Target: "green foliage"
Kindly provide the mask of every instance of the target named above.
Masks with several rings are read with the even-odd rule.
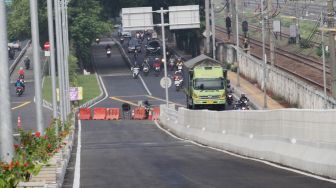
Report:
[[[77,65],[78,59],[72,54],[74,53],[70,53],[69,60],[69,77],[70,85],[74,87],[78,86],[78,76],[76,71],[78,66]]]
[[[8,17],[8,36],[10,41],[17,40],[19,40],[31,38],[31,29],[30,10],[29,1],[25,0],[13,0],[13,2],[10,6],[10,11]],[[39,0],[38,3],[39,32],[40,38],[40,43],[41,45],[46,41],[48,40],[48,32],[47,15],[47,4],[45,0]]]
[[[33,135],[31,131],[24,131],[23,129],[19,129],[20,137],[20,145],[14,145],[15,149],[15,155],[12,161],[9,163],[0,162],[0,188],[12,188],[16,186],[20,181],[28,181],[31,175],[37,175],[41,169],[54,154],[59,151],[63,144],[61,144],[63,139],[68,135],[71,129],[71,122],[66,122],[63,128],[59,121],[54,121],[46,130],[43,136],[40,132],[36,132]],[[56,129],[58,129],[58,135],[54,134]]]
[[[80,61],[85,69],[90,68],[91,51],[90,50],[91,44],[94,40],[96,38],[104,34],[111,32],[112,28],[112,24],[107,21],[103,21],[101,4],[96,0],[72,0],[69,5],[69,25],[71,40],[74,45],[76,56],[78,57],[79,63]]]
[[[316,49],[316,54],[320,57],[322,57],[322,45],[320,44]],[[327,59],[330,55],[330,53],[329,52],[325,50],[325,56]]]

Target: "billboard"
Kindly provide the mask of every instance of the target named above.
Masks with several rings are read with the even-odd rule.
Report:
[[[83,100],[83,88],[81,87],[70,87],[69,90],[70,101],[76,101]],[[59,101],[59,88],[57,88],[56,91],[57,97],[57,101]]]
[[[153,30],[153,16],[152,7],[138,7],[134,8],[122,8],[121,14],[123,31],[145,30]]]
[[[170,6],[169,9],[169,21],[170,29],[185,29],[200,28],[200,22],[199,9],[199,5],[191,5],[187,6]]]

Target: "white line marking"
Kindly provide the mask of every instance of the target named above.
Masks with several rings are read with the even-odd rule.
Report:
[[[74,175],[73,188],[79,188],[80,186],[80,170],[81,154],[81,122],[82,121],[78,120],[78,139],[76,155],[75,170]]]
[[[148,94],[151,96],[152,96],[152,94],[148,88],[145,82],[141,76],[140,74],[139,77]]]
[[[191,143],[200,147],[206,148],[214,150],[221,152],[240,158],[254,161],[258,162],[263,163],[270,166],[281,169],[296,173],[303,175],[320,180],[329,182],[334,183],[336,183],[336,180],[332,179],[325,178],[320,176],[304,172],[303,172],[299,170],[290,168],[275,164],[271,162],[259,159],[248,157],[233,153],[229,151],[212,147],[203,145],[191,140],[185,139],[180,138],[163,128],[159,125],[157,121],[154,121],[157,127],[166,133],[174,138],[179,140],[183,140]]]

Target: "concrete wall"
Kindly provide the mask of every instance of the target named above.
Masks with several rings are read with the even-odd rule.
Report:
[[[305,110],[289,109],[269,111],[228,111],[222,112],[202,110],[203,111],[188,110],[180,107],[178,111],[174,109],[161,106],[161,110],[160,123],[172,132],[182,138],[186,138],[206,145],[231,151],[242,155],[274,162],[320,175],[330,177],[335,179],[336,177],[336,110]]]
[[[325,98],[323,92],[316,89],[300,79],[277,68],[268,65],[267,68],[267,82],[266,80],[267,89],[273,93],[277,96],[283,98],[291,104],[298,105],[299,108],[314,109],[332,108],[336,108],[336,102],[333,98],[329,97]],[[263,85],[263,68],[262,61],[251,56],[245,53],[238,53],[238,60],[240,69],[240,73],[252,80],[256,81],[259,85]],[[232,63],[235,59],[235,49],[230,45],[225,45],[223,52],[224,58],[227,62]]]

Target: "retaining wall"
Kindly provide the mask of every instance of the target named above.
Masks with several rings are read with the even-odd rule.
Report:
[[[299,108],[314,109],[329,109],[336,108],[336,100],[330,97],[325,97],[322,91],[311,86],[305,82],[298,78],[290,74],[275,67],[271,67],[270,65],[267,65],[267,76],[266,85],[267,89],[277,96],[283,98],[291,104],[296,104]],[[250,79],[256,81],[259,85],[263,85],[263,65],[262,61],[246,53],[238,52],[237,56],[239,64],[241,74]],[[227,62],[231,63],[235,60],[236,50],[230,45],[224,45],[224,49],[223,52],[224,58]]]
[[[242,155],[265,160],[306,171],[316,174],[329,177],[336,179],[336,115],[335,117],[336,110],[308,110],[288,109],[268,111],[259,110],[257,111],[229,111],[221,112],[204,110],[200,111],[188,110],[184,108],[174,109],[161,106],[160,124],[180,137],[192,140],[203,144],[237,153]]]

